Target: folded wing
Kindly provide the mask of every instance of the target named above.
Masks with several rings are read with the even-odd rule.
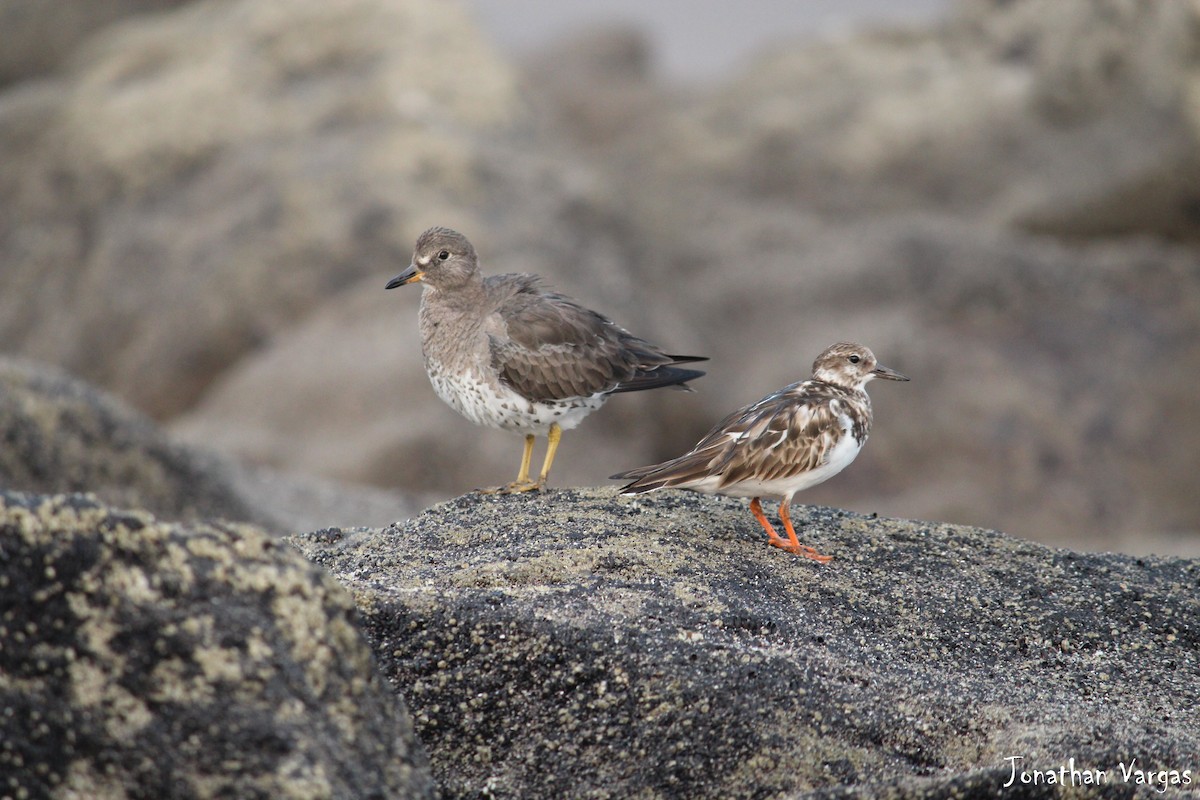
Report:
[[[534,276],[519,276],[526,280],[517,283],[517,290],[499,302],[489,332],[492,363],[503,381],[524,397],[536,401],[550,401],[608,393],[650,389],[665,386],[681,386],[705,373],[675,366],[704,358],[671,355],[635,336],[603,316],[562,295],[542,292]]]

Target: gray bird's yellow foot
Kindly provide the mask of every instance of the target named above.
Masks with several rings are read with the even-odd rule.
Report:
[[[540,491],[545,488],[543,482],[527,481],[515,481],[505,486],[491,488],[478,490],[482,494],[515,494],[533,491]]]

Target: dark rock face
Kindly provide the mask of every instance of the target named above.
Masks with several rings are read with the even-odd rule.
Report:
[[[431,798],[428,768],[403,705],[376,676],[371,655],[357,630],[353,602],[333,581],[291,551],[250,526],[164,524],[141,512],[115,512],[82,495],[48,497],[0,492],[0,793],[7,797],[172,798]]]
[[[0,487],[37,493],[94,492],[113,506],[141,508],[169,518],[219,517],[255,521],[259,517],[245,504],[218,462],[171,443],[152,422],[115,399],[51,367],[0,357]]]
[[[1138,784],[1124,781],[1118,765],[1189,772],[1192,788],[1200,778],[1200,561],[1081,554],[1048,548],[982,529],[863,516],[809,505],[794,507],[802,539],[836,558],[825,567],[771,549],[743,502],[676,492],[622,500],[607,490],[566,490],[535,497],[463,496],[389,530],[321,531],[292,541],[355,593],[371,641],[389,678],[409,697],[416,725],[446,797],[662,797],[763,798],[818,792],[820,796],[1003,796],[1014,756],[1022,769],[1056,770],[1068,760],[1110,772],[1106,784],[1078,787],[1084,795],[1130,796]]]
[[[20,80],[39,76],[59,66],[88,34],[124,16],[174,7],[190,0],[0,0],[0,86]]]

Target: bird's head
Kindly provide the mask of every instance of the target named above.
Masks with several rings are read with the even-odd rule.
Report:
[[[476,252],[468,239],[459,232],[444,227],[435,227],[427,230],[418,237],[410,266],[390,281],[385,288],[389,289],[419,281],[435,289],[454,289],[478,279],[478,264]]]
[[[862,345],[842,342],[828,348],[818,356],[813,365],[813,378],[848,389],[861,389],[866,383],[875,378],[900,381],[909,381],[908,377],[880,364],[870,349]]]

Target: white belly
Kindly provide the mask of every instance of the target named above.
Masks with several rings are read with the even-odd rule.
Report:
[[[836,475],[853,462],[861,448],[853,436],[848,433],[842,437],[831,451],[826,462],[812,470],[791,477],[768,480],[748,479],[719,489],[720,477],[716,476],[699,481],[686,487],[701,492],[748,498],[758,497],[775,498],[789,498],[794,494],[821,483]]]
[[[553,423],[557,423],[565,431],[575,427],[589,414],[603,405],[608,396],[601,394],[561,401],[534,402],[524,398],[505,386],[493,386],[473,374],[452,373],[448,374],[438,369],[429,369],[431,385],[439,397],[459,413],[476,424],[525,433],[546,434]]]

